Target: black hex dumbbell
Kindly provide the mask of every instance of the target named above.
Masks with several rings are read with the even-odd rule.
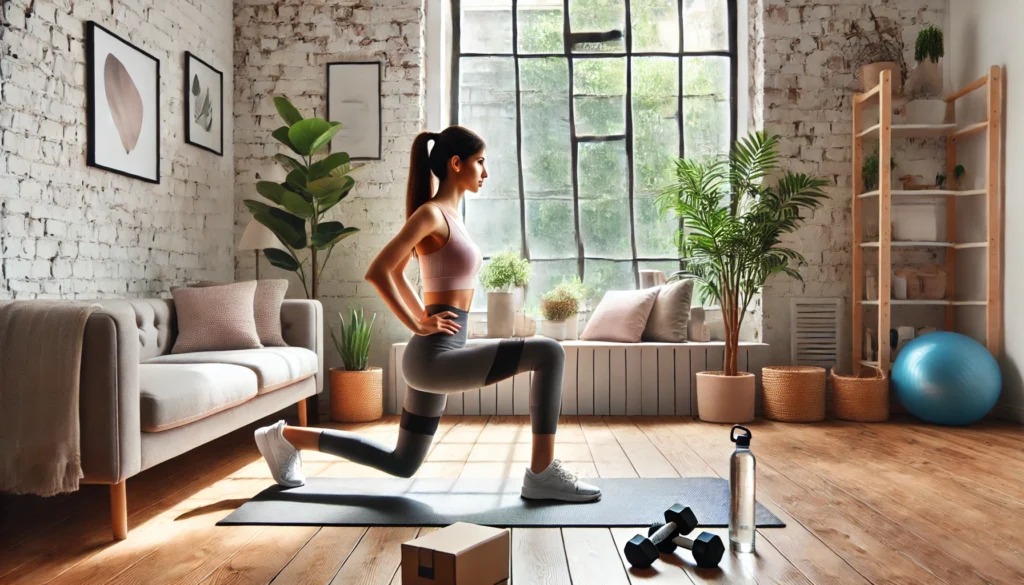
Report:
[[[639,568],[649,567],[659,556],[661,552],[672,552],[676,546],[672,541],[675,537],[692,532],[699,523],[691,509],[680,504],[676,504],[664,512],[666,522],[647,536],[639,534],[630,539],[625,546],[624,551],[626,558],[632,566]]]
[[[663,546],[658,547],[660,551],[667,554],[673,552],[678,545],[691,551],[698,567],[707,568],[717,567],[725,551],[724,544],[720,537],[712,533],[703,531],[695,538],[690,538],[686,536],[675,536],[669,541],[671,549],[663,542]],[[654,534],[665,525],[655,522],[649,529],[649,534]]]

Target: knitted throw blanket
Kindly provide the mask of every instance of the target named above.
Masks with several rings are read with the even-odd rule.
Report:
[[[78,489],[82,473],[80,456],[79,383],[84,331],[90,313],[101,308],[98,304],[60,300],[0,301],[0,491],[48,496]]]

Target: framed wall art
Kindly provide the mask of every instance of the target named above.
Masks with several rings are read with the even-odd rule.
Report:
[[[185,142],[210,151],[218,155],[223,155],[223,73],[186,50],[185,55]]]
[[[336,62],[327,64],[327,120],[342,122],[342,128],[331,141],[331,152],[347,152],[352,160],[380,160],[382,145],[381,89],[382,67],[381,62]]]
[[[87,124],[87,165],[154,183],[160,183],[160,155],[159,60],[94,21],[88,21],[86,28]]]

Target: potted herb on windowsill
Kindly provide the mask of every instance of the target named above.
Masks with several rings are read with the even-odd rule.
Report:
[[[736,423],[752,420],[754,416],[755,392],[754,373],[738,371],[738,348],[740,328],[749,305],[771,274],[782,273],[801,280],[791,263],[803,264],[804,259],[798,252],[780,245],[782,235],[796,231],[804,220],[800,213],[817,208],[827,196],[823,190],[828,181],[797,173],[783,172],[774,187],[765,184],[764,179],[778,170],[778,137],[754,133],[736,142],[728,158],[710,161],[678,159],[676,171],[678,182],[661,193],[656,200],[660,212],[670,209],[684,220],[684,228],[677,231],[675,237],[684,269],[672,274],[669,281],[684,277],[695,279],[701,303],[711,301],[721,307],[725,331],[724,371],[697,372],[697,402],[700,419],[708,421]]]
[[[368,359],[371,331],[376,315],[366,324],[361,307],[358,311],[351,309],[348,324],[339,312],[341,335],[340,340],[332,328],[331,334],[335,347],[344,362],[344,369],[336,368],[329,369],[331,419],[340,422],[363,422],[380,419],[383,413],[382,367],[368,367]]]
[[[569,280],[564,281],[541,297],[541,312],[544,319],[541,323],[541,335],[561,341],[566,339],[575,340],[578,336],[578,316],[581,303],[586,296],[588,290],[582,283],[578,275]]]
[[[529,261],[520,257],[518,253],[511,250],[503,250],[491,258],[480,272],[479,280],[487,293],[487,336],[491,338],[511,337],[515,330],[515,315],[521,306],[525,295],[525,289],[529,282],[531,271]]]

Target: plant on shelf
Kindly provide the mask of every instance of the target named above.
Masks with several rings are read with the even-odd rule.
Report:
[[[893,71],[892,84],[892,93],[896,95],[900,94],[908,73],[908,68],[904,55],[903,31],[898,23],[890,19],[878,18],[869,6],[869,9],[873,30],[868,31],[855,21],[850,25],[850,31],[846,36],[847,41],[854,39],[861,44],[852,60],[853,69],[857,69],[862,91],[866,91],[877,85],[880,71],[887,69]]]
[[[962,164],[958,164],[954,169],[954,178],[957,182],[956,187],[959,188],[959,180],[964,176],[966,172],[965,168]],[[945,182],[947,178],[945,174],[936,174],[936,182],[940,188],[946,188]]]
[[[340,312],[340,338],[332,328],[330,332],[336,350],[341,357],[345,368],[329,368],[331,419],[340,422],[361,422],[379,419],[383,415],[382,367],[368,367],[371,332],[377,313],[366,323],[362,307],[357,310],[350,307],[350,314],[348,323]]]
[[[678,159],[676,163],[677,183],[664,190],[656,199],[660,212],[670,209],[683,220],[683,226],[673,234],[684,269],[671,274],[669,281],[690,278],[701,285],[698,289],[701,303],[712,302],[720,306],[725,330],[724,372],[698,372],[698,401],[701,419],[723,422],[736,422],[753,419],[754,397],[754,375],[738,369],[739,333],[748,307],[770,276],[779,273],[801,280],[793,265],[804,263],[804,258],[796,251],[781,245],[783,236],[797,230],[806,218],[801,214],[821,206],[828,180],[779,169],[778,137],[756,132],[735,142],[728,157],[711,160]],[[768,176],[779,176],[774,185],[765,180]]]
[[[931,24],[918,33],[915,45],[915,58],[917,65],[909,77],[907,88],[909,94],[918,97],[940,96],[943,90],[942,81],[942,71],[938,64],[940,59],[944,56],[943,30]],[[935,110],[930,117],[939,121],[944,116],[943,105],[936,100],[935,104],[929,107]]]
[[[487,337],[511,337],[515,331],[515,317],[525,297],[525,288],[529,282],[531,274],[531,267],[528,260],[520,257],[519,253],[506,248],[493,256],[484,266],[479,275],[479,281],[487,293]]]
[[[931,25],[921,30],[917,37],[915,45],[915,60],[919,63],[923,62],[927,59],[936,64],[944,55],[943,31],[934,25]]]
[[[878,187],[879,169],[879,153],[877,149],[874,152],[864,157],[862,165],[862,175],[865,191],[872,191]],[[891,157],[890,162],[890,170],[895,169],[896,163]]]
[[[259,181],[256,186],[257,192],[276,206],[253,200],[243,201],[254,218],[273,232],[285,246],[285,250],[268,248],[262,251],[273,266],[299,274],[307,298],[318,299],[320,278],[336,244],[358,232],[358,228],[344,226],[340,221],[325,221],[325,214],[345,198],[354,186],[354,181],[350,175],[350,156],[343,152],[321,155],[333,137],[341,128],[341,122],[329,122],[319,118],[304,118],[286,98],[276,97],[273,103],[286,124],[272,131],[272,136],[300,158],[281,153],[274,157],[288,172],[284,182]],[[301,259],[300,250],[309,250]],[[322,262],[317,261],[320,253],[324,253]]]

